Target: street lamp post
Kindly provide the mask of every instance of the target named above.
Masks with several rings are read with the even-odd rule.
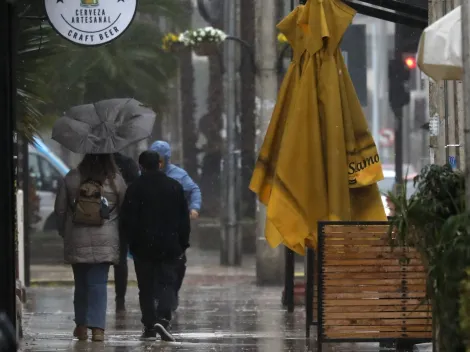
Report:
[[[237,60],[236,49],[234,40],[227,40],[225,44],[225,53],[224,57],[225,65],[225,90],[224,88],[226,130],[225,153],[222,174],[224,178],[222,194],[225,202],[222,218],[222,233],[221,264],[231,266],[237,266],[241,265],[241,258],[242,240],[239,221],[238,207],[239,197],[237,183],[239,175],[238,164],[239,153],[237,139],[237,75],[236,70]],[[237,33],[237,19],[239,12],[239,0],[224,1],[224,13],[226,20],[227,32],[233,34]]]

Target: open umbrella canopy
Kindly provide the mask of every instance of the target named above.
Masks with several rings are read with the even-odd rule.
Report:
[[[421,35],[418,51],[418,65],[424,73],[436,81],[445,80],[461,80],[463,73],[462,42],[461,17],[461,6],[459,6],[426,28]]]
[[[128,98],[124,99],[112,99],[100,101],[96,103],[77,106],[72,108],[54,123],[51,137],[70,151],[81,154],[111,154],[119,151],[132,144],[147,138],[151,135],[155,121],[156,115],[151,109],[134,99]]]
[[[276,106],[251,182],[250,187],[267,207],[266,237],[271,246],[282,243],[300,254],[305,254],[305,245],[316,248],[318,221],[327,220],[355,221],[386,220],[385,212],[376,182],[383,179],[382,167],[375,143],[368,129],[367,123],[339,47],[342,38],[356,12],[339,0],[308,0],[303,9],[294,11],[286,19],[291,19],[290,24],[301,29],[304,36],[297,36],[294,46],[294,62],[297,54],[295,87],[283,83],[277,105],[289,104],[289,106]],[[279,125],[280,118],[275,114],[281,114],[287,121]],[[292,89],[294,94],[286,92],[282,89]],[[273,148],[273,138],[278,146]],[[289,81],[293,78],[286,76]]]

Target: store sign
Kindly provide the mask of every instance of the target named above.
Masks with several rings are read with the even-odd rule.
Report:
[[[61,36],[70,41],[77,44],[87,46],[96,46],[108,43],[116,39],[125,32],[132,22],[136,13],[137,7],[137,0],[45,0],[45,7],[48,18],[52,26]]]

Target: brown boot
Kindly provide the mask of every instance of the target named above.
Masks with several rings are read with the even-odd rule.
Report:
[[[86,326],[81,325],[77,325],[74,330],[73,335],[76,338],[81,341],[85,341],[88,339],[87,328]]]
[[[92,328],[92,341],[99,342],[104,341],[104,336],[105,338],[104,331],[104,330],[99,328]]]

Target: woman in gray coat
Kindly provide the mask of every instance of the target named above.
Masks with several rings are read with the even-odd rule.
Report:
[[[103,341],[106,321],[108,272],[110,265],[119,263],[119,249],[120,243],[118,227],[118,219],[120,207],[124,199],[126,189],[126,185],[116,166],[112,154],[87,154],[77,168],[70,171],[66,176],[59,189],[55,204],[55,212],[58,218],[59,233],[64,240],[64,257],[66,262],[72,265],[75,284],[74,301],[75,319],[76,327],[73,335],[80,340],[88,339],[87,330],[92,329],[92,341]],[[102,191],[97,197],[107,206],[108,213],[98,225],[87,225],[78,221],[76,216],[81,197],[79,190],[88,180],[96,182]]]

